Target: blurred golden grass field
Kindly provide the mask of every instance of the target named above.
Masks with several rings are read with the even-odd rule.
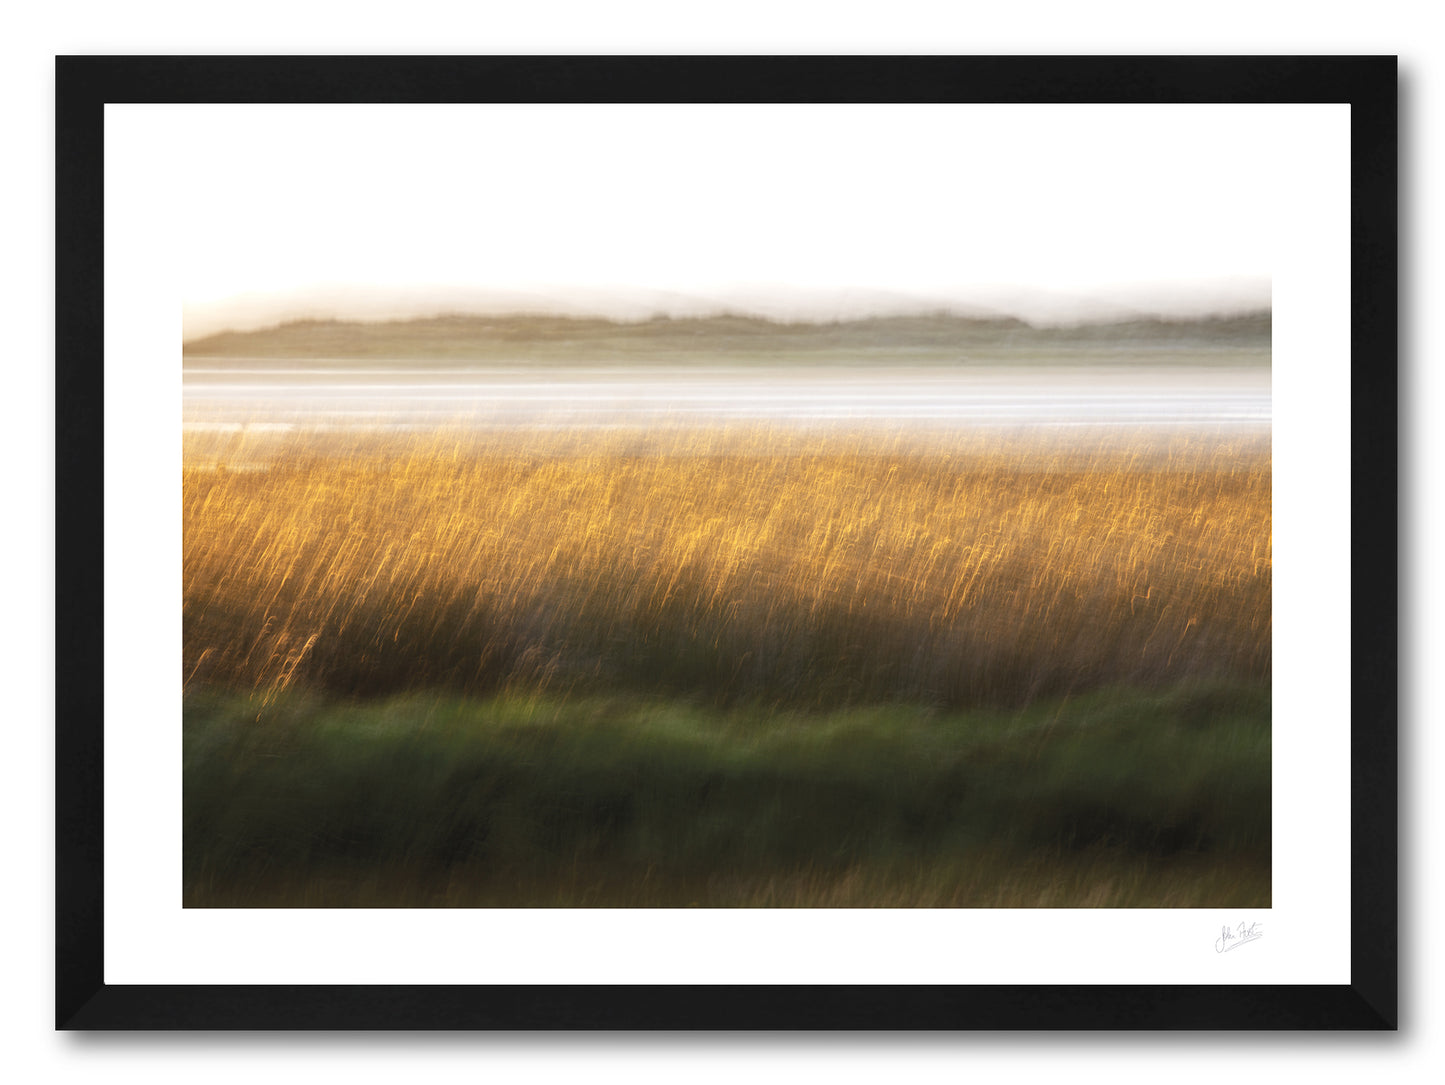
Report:
[[[187,688],[245,689],[264,703],[294,686],[352,698],[434,687],[468,693],[642,690],[721,704],[745,702],[809,708],[896,700],[945,706],[1018,705],[1111,685],[1154,686],[1213,679],[1268,684],[1271,664],[1271,471],[1268,438],[1174,437],[1050,443],[852,433],[819,436],[758,427],[654,432],[401,432],[391,436],[188,432],[184,449],[184,679]]]

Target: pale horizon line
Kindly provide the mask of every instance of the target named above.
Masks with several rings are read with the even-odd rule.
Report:
[[[1146,284],[1130,287],[1072,292],[1004,286],[945,292],[871,288],[849,289],[750,288],[691,292],[643,289],[585,288],[486,289],[446,287],[327,287],[285,292],[254,292],[212,301],[185,303],[182,314],[182,341],[187,343],[219,334],[259,331],[305,321],[384,323],[444,318],[543,317],[598,319],[619,323],[644,323],[651,320],[744,317],[791,324],[828,324],[885,317],[943,315],[969,319],[1014,319],[1035,327],[1062,327],[1139,320],[1178,320],[1222,318],[1272,311],[1269,280],[1239,279],[1200,284]]]

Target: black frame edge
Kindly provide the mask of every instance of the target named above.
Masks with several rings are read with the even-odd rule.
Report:
[[[103,84],[92,65],[65,58],[56,59],[56,492],[56,659],[63,662],[56,670],[56,1016],[62,1028],[103,989],[103,752],[104,310]]]
[[[1379,1030],[1390,1026],[1348,987],[1315,986],[1265,987],[1197,985],[1145,986],[743,986],[723,987],[601,986],[502,986],[480,989],[464,986],[241,986],[145,986],[103,989],[69,1024],[69,1028],[144,1030],[243,1028],[268,1031],[415,1030],[728,1031],[855,1031],[1234,1030],[1258,1028],[1297,1031],[1321,1029]]]
[[[1399,675],[1398,670],[1398,406],[1399,384],[1398,296],[1398,76],[1396,58],[1382,58],[1370,81],[1358,88],[1351,101],[1351,239],[1352,379],[1351,383],[1352,665],[1351,710],[1352,923],[1351,986],[1391,1029],[1398,1027],[1398,840]],[[1358,575],[1368,565],[1372,577]]]

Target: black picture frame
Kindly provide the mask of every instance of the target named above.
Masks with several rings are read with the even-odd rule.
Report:
[[[1395,57],[1012,57],[495,57],[58,57],[56,64],[56,338],[57,658],[65,660],[56,689],[56,1026],[62,1029],[624,1029],[628,1030],[1387,1029],[1397,1028],[1397,63]],[[1352,496],[1351,913],[1349,985],[937,986],[561,986],[113,985],[104,981],[103,607],[104,509],[104,105],[142,102],[486,102],[1141,102],[1348,103],[1351,108]]]

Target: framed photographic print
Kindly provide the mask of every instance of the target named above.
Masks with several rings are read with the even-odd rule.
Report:
[[[59,630],[58,795],[58,1025],[67,1028],[556,1028],[699,1029],[1395,1028],[1395,63],[1393,58],[61,58],[57,61],[57,307]]]

